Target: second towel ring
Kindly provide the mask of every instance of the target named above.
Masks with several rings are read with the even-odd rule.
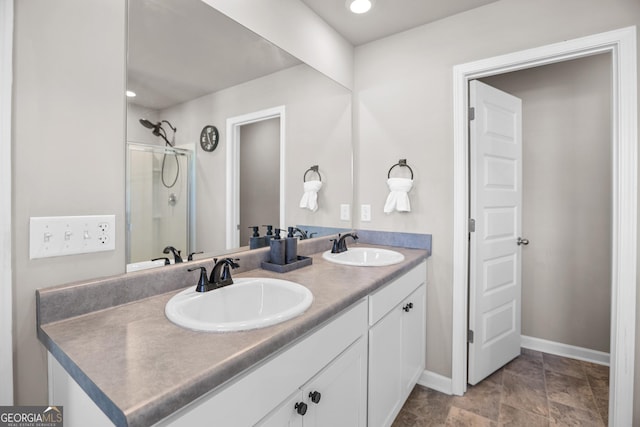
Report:
[[[303,177],[303,182],[306,182],[306,178],[308,173],[310,172],[314,172],[318,175],[319,181],[322,181],[322,178],[319,172],[319,166],[317,165],[313,165],[306,171]]]
[[[412,181],[414,176],[413,171],[409,165],[407,164],[406,159],[400,159],[398,163],[395,164],[389,169],[388,174],[388,178],[390,178],[390,174],[392,170],[393,169],[397,166],[401,167],[405,167],[408,168],[411,173],[411,180],[412,178]]]

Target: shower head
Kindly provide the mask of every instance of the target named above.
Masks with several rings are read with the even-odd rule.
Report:
[[[154,133],[159,129],[161,125],[159,121],[157,124],[154,124],[148,120],[143,118],[142,118],[138,120],[143,126],[154,131]]]
[[[167,135],[165,129],[161,126],[162,121],[155,124],[146,119],[142,118],[138,121],[145,127],[152,130],[152,135],[162,137],[169,146],[173,147],[173,144],[167,139]],[[171,127],[175,134],[176,129],[168,122],[163,120],[165,122]]]

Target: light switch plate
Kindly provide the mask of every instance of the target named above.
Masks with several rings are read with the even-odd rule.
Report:
[[[89,216],[30,217],[30,259],[34,259],[95,252],[115,250],[115,215],[93,215]]]
[[[340,207],[340,220],[345,221],[349,221],[350,219],[350,205],[348,204],[341,204]]]
[[[362,204],[361,207],[361,221],[366,222],[370,222],[371,220],[371,205],[369,204]]]

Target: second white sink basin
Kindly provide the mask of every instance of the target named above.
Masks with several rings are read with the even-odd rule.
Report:
[[[404,261],[404,255],[398,252],[391,250],[367,247],[351,247],[347,251],[335,254],[330,251],[323,252],[323,258],[331,262],[339,264],[358,266],[383,266],[396,264]]]
[[[178,325],[192,330],[221,332],[230,331],[241,331],[265,327],[285,321],[303,313],[312,303],[313,295],[307,288],[299,284],[285,280],[266,278],[237,278],[232,285],[202,293],[195,291],[195,285],[177,294],[169,300],[165,307],[165,313],[168,319]]]

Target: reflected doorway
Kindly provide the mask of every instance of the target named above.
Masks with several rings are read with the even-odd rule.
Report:
[[[240,220],[239,224],[240,246],[247,246],[252,233],[251,226],[261,226],[260,235],[264,234],[262,225],[271,224],[277,227],[280,222],[279,202],[280,196],[279,176],[280,166],[280,117],[270,119],[248,124],[241,126],[239,150],[240,154]]]
[[[286,127],[285,106],[279,106],[227,119],[226,126],[227,151],[226,222],[226,248],[230,249],[248,245],[248,235],[243,235],[241,241],[241,232],[249,231],[248,226],[268,224],[267,219],[251,219],[251,223],[247,225],[241,222],[241,210],[252,210],[261,217],[266,210],[265,206],[243,209],[241,202],[241,179],[242,133],[245,126],[272,120],[278,124],[278,167],[278,176],[277,181],[268,185],[272,188],[277,185],[278,197],[270,200],[269,205],[279,212],[277,217],[273,219],[274,228],[284,228],[285,221],[285,202],[286,198],[285,189],[285,131]],[[266,159],[256,158],[253,162],[263,167]],[[265,191],[266,184],[254,185],[256,191]],[[275,155],[276,149],[270,148],[271,154]],[[253,129],[247,128],[251,134]],[[247,228],[241,230],[241,226]],[[250,184],[247,189],[251,188]]]

